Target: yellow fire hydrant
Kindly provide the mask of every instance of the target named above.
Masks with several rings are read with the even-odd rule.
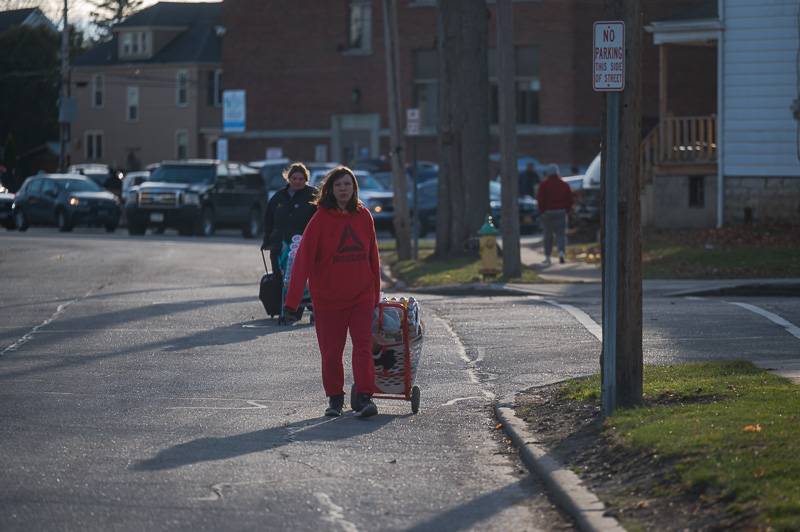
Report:
[[[498,275],[500,271],[499,258],[497,252],[497,245],[496,241],[498,232],[493,224],[491,215],[487,215],[484,225],[480,228],[478,232],[480,248],[481,266],[479,271],[484,279]]]

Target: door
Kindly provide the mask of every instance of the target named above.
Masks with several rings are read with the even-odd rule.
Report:
[[[55,223],[56,221],[55,211],[56,201],[59,191],[58,185],[52,179],[44,179],[42,182],[42,191],[40,195],[40,200],[39,204],[42,221],[46,223]]]
[[[366,129],[354,129],[350,130],[343,130],[341,133],[341,145],[340,160],[346,164],[350,164],[356,160],[372,158],[371,147],[371,131]]]
[[[42,212],[43,214],[41,195],[42,191],[43,179],[35,179],[26,190],[26,200],[24,203],[24,213],[30,224],[38,223],[42,223]]]

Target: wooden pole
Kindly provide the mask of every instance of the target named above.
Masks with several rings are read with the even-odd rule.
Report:
[[[502,221],[501,228],[503,247],[503,272],[506,279],[520,277],[521,272],[519,210],[518,197],[518,176],[516,146],[515,69],[515,59],[513,41],[513,13],[511,0],[497,0],[496,5],[497,62],[499,107],[499,120],[501,155],[502,209]]]
[[[631,407],[641,404],[643,379],[642,321],[641,230],[640,177],[641,109],[641,57],[642,37],[641,8],[639,0],[608,0],[609,19],[625,21],[626,88],[621,94],[619,122],[619,189],[618,240],[619,252],[616,307],[616,405],[620,407]]]

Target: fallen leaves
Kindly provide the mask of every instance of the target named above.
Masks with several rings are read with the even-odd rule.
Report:
[[[758,433],[762,431],[762,426],[759,424],[748,424],[744,426],[743,431],[746,432],[753,432]]]

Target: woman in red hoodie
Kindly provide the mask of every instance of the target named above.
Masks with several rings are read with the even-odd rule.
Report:
[[[342,358],[348,329],[353,346],[352,359],[355,387],[361,408],[356,415],[367,417],[377,414],[377,407],[370,398],[375,390],[371,330],[373,311],[380,298],[380,266],[374,222],[368,209],[359,202],[357,180],[351,169],[342,166],[332,169],[325,178],[319,198],[317,210],[305,229],[294,263],[285,302],[288,316],[300,305],[303,290],[307,281],[314,309],[316,333],[321,354],[323,387],[329,399],[329,405],[324,414],[328,416],[341,416],[344,401],[344,371]]]

